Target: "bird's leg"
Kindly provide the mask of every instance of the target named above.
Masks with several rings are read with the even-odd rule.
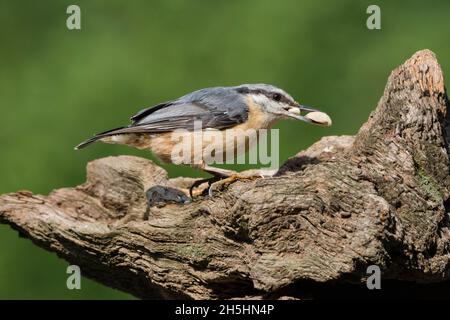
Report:
[[[202,170],[211,174],[218,177],[226,178],[234,175],[238,175],[239,173],[235,171],[221,168],[212,167],[208,165],[204,165],[202,169]]]

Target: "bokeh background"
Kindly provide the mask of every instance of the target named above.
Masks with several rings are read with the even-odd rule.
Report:
[[[80,184],[85,180],[85,166],[88,161],[110,155],[129,154],[152,158],[151,154],[124,147],[98,144],[79,152],[73,151],[73,146],[93,133],[128,123],[128,118],[138,110],[203,87],[247,83],[270,83],[285,89],[302,103],[320,108],[330,114],[335,124],[329,129],[289,121],[280,123],[281,162],[325,135],[355,134],[374,108],[382,92],[390,71],[418,50],[428,48],[436,53],[446,74],[450,74],[450,1],[406,1],[402,3],[391,1],[272,0],[184,1],[180,0],[139,1],[62,0],[58,1],[4,0],[0,2],[0,194],[24,189],[47,195],[52,189]],[[116,299],[133,297],[83,278],[81,290],[67,290],[66,285],[68,263],[34,245],[6,226],[0,226],[0,299]],[[368,30],[366,26],[366,9],[371,3],[381,6],[382,30]],[[81,7],[81,30],[69,31],[66,27],[66,7],[74,3]],[[200,176],[197,171],[170,166],[165,166],[171,176],[182,175]]]

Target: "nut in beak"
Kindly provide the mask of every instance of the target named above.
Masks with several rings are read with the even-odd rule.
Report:
[[[327,126],[331,126],[332,122],[331,118],[325,113],[317,111],[312,111],[314,112],[309,112],[309,113],[305,115],[305,118],[309,120],[313,123],[318,125]]]

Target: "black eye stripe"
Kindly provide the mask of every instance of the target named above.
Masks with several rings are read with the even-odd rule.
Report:
[[[282,94],[277,92],[269,92],[264,90],[258,89],[251,90],[247,88],[241,88],[237,91],[241,93],[247,94],[251,93],[252,94],[262,94],[266,96],[268,98],[272,100],[294,106],[296,105],[296,103]],[[277,96],[276,98],[274,97]]]
[[[293,102],[281,93],[273,92],[263,92],[263,94],[267,96],[270,99],[275,101],[280,102],[287,104],[291,104]]]
[[[268,93],[266,94],[265,94],[268,98],[278,102],[281,102],[289,105],[293,105],[294,103],[294,102],[290,100],[290,99],[283,95],[279,93]]]

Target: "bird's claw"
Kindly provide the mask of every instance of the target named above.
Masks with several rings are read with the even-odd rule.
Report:
[[[191,186],[189,189],[189,194],[191,199],[194,200],[193,191],[194,189],[207,182],[208,183],[208,187],[202,191],[201,195],[205,195],[209,190],[212,184],[222,178],[218,177],[215,176],[215,177],[203,179],[196,180]]]
[[[252,176],[247,175],[237,174],[238,175],[233,175],[220,180],[211,184],[209,187],[208,193],[211,198],[213,195],[213,190],[222,190],[224,186],[228,186],[237,181],[242,180],[253,180],[261,177],[258,175],[250,175]]]

